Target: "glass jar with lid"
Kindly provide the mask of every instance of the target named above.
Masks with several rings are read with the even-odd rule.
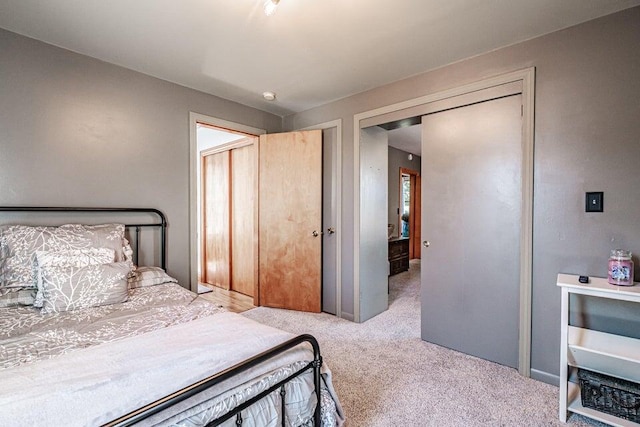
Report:
[[[616,249],[611,251],[608,266],[608,282],[613,285],[630,286],[634,285],[634,265],[631,252],[627,250]]]

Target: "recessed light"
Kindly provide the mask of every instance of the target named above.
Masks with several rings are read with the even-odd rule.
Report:
[[[275,93],[270,91],[267,91],[263,93],[263,98],[268,101],[273,101],[276,99],[276,95]]]
[[[266,16],[271,16],[275,11],[278,5],[280,0],[267,0],[264,4],[264,12]]]

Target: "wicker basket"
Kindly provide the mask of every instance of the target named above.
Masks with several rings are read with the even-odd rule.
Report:
[[[582,369],[578,369],[578,377],[580,385],[582,406],[606,413],[635,422],[640,422],[640,384],[590,371]]]

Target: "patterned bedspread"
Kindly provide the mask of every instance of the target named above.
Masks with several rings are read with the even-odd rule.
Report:
[[[0,369],[18,366],[25,363],[51,358],[78,348],[84,348],[145,333],[225,311],[211,303],[198,297],[177,284],[168,283],[161,285],[132,289],[128,301],[124,303],[44,315],[32,307],[20,307],[0,308]]]
[[[32,307],[0,308],[0,426],[18,419],[28,425],[99,425],[186,386],[286,340],[291,334],[262,325],[218,307],[174,283],[133,289],[127,302],[117,304],[44,315]],[[309,349],[297,348],[260,367],[253,368],[245,377],[228,380],[223,388],[212,388],[158,414],[143,424],[195,427],[202,426],[269,386],[276,383],[304,360],[310,360]],[[311,373],[301,376],[287,385],[287,419],[291,425],[310,425],[315,401]],[[342,425],[341,411],[331,383],[331,372],[324,366],[322,397],[323,426]],[[260,425],[276,423],[280,409],[278,393],[273,393],[261,405],[250,408],[242,415]]]

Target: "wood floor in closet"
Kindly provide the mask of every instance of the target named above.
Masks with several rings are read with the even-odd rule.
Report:
[[[238,292],[230,291],[224,289],[201,283],[199,284],[212,290],[209,292],[200,294],[200,297],[208,300],[232,312],[240,313],[255,307],[253,304],[253,298]]]

